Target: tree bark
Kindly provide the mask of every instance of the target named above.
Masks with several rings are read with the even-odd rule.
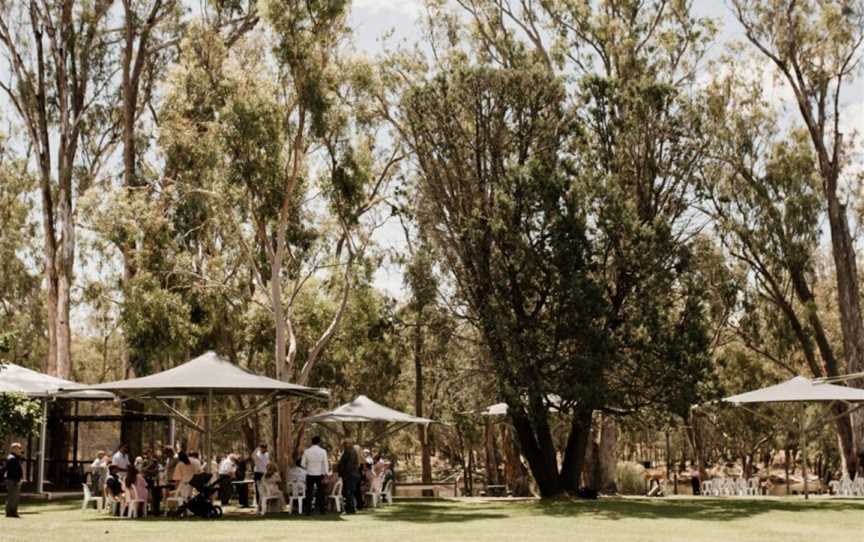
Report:
[[[424,387],[423,364],[425,345],[425,338],[423,326],[423,307],[418,307],[414,329],[413,352],[415,376],[415,392],[414,402],[416,417],[424,417]],[[417,427],[421,451],[421,481],[429,484],[432,480],[431,455],[431,448],[428,436],[428,427],[422,424]]]
[[[618,452],[618,428],[616,420],[611,416],[607,414],[603,414],[600,423],[600,437],[598,455],[598,462],[599,468],[597,490],[605,494],[613,494],[617,493],[617,474]]]
[[[497,449],[496,435],[494,425],[490,417],[486,416],[484,422],[485,461],[486,479],[487,485],[500,485],[499,468],[500,458]]]
[[[589,445],[592,428],[593,411],[588,409],[576,411],[572,417],[569,437],[564,452],[561,474],[561,481],[563,488],[574,494],[581,488],[580,478],[585,464],[586,450]],[[593,477],[585,482],[593,485]]]
[[[505,483],[514,497],[524,497],[531,496],[531,491],[528,471],[522,462],[520,453],[517,442],[510,427],[502,424],[501,427],[501,440],[503,444],[504,458],[504,477]]]

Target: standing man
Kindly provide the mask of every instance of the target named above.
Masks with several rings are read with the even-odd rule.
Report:
[[[313,495],[315,495],[315,502],[319,512],[322,514],[326,513],[326,497],[323,484],[324,477],[329,474],[329,466],[327,452],[319,445],[321,438],[317,435],[311,438],[312,445],[304,451],[301,462],[302,467],[307,470],[306,487],[306,514],[311,516],[312,510],[312,503]]]
[[[232,491],[232,483],[236,470],[235,457],[233,453],[229,453],[219,465],[218,469],[219,481],[219,492],[222,505],[227,506],[230,502]]]
[[[20,487],[23,476],[23,471],[21,461],[22,448],[21,444],[16,442],[11,444],[10,449],[10,453],[6,460],[5,475],[5,484],[7,495],[6,499],[5,514],[7,518],[19,518],[18,508],[20,497]]]
[[[118,471],[118,475],[123,479],[131,463],[130,462],[128,454],[128,445],[124,443],[120,445],[111,460],[111,464],[116,466],[116,470]]]
[[[350,439],[343,440],[343,451],[336,469],[342,480],[342,495],[345,507],[346,514],[354,514],[356,510],[355,505],[355,486],[359,484],[358,457],[354,446]]]
[[[270,462],[267,444],[261,443],[253,454],[253,459],[254,467],[253,476],[255,484],[256,503],[260,505],[260,497],[258,489],[258,484],[263,478],[266,473],[268,464]]]

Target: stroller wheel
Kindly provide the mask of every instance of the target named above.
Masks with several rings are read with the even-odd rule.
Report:
[[[215,510],[218,512],[217,519],[221,518],[223,515],[223,511],[221,507],[222,506],[215,506]]]
[[[221,518],[222,514],[222,510],[221,507],[217,506],[213,506],[209,511],[208,516],[209,519],[217,519]]]

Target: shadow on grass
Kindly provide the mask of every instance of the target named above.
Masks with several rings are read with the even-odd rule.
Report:
[[[373,512],[375,521],[392,522],[427,523],[458,523],[481,520],[505,518],[509,516],[507,507],[494,504],[473,503],[467,504],[450,501],[423,501],[419,502],[398,502],[394,505]]]
[[[864,512],[864,502],[842,500],[708,499],[636,499],[609,498],[596,501],[565,499],[542,501],[456,501],[444,500],[397,502],[391,506],[360,512],[358,516],[366,516],[377,522],[399,522],[425,524],[463,523],[472,521],[502,519],[515,516],[540,515],[575,518],[586,517],[611,520],[636,519],[716,521],[730,521],[749,518],[774,512],[796,512],[798,521],[807,521],[807,513],[842,512]],[[236,522],[251,523],[263,521],[304,521],[320,523],[336,523],[346,521],[345,517],[334,513],[310,516],[282,513],[263,516],[228,509],[224,518],[213,520],[190,517],[185,518],[151,517],[138,519],[150,523],[163,523],[167,525],[188,521],[205,522]],[[72,501],[30,502],[21,510],[23,515],[30,516],[80,510],[79,500]],[[90,512],[85,516],[88,521],[101,522],[118,521],[116,517]]]
[[[565,499],[539,502],[533,505],[538,512],[546,515],[571,517],[585,514],[610,520],[633,519],[650,519],[714,521],[729,521],[747,518],[773,512],[794,512],[805,515],[809,512],[844,511],[864,512],[864,502],[842,501],[827,501],[736,499],[683,499],[679,500],[619,499],[610,498],[597,501],[577,501]],[[806,521],[806,517],[800,518]]]

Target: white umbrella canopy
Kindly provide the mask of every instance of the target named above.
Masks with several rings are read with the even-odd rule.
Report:
[[[11,363],[4,363],[0,371],[0,392],[21,394],[27,397],[36,399],[53,398],[87,400],[110,400],[114,398],[113,394],[103,391],[60,391],[82,386],[74,382],[42,373]]]
[[[724,402],[736,404],[771,403],[816,402],[864,402],[864,390],[850,387],[830,384],[818,383],[804,377],[798,376],[782,383],[756,390],[724,398]]]
[[[431,424],[442,423],[426,418],[418,417],[392,409],[375,402],[364,395],[360,395],[352,401],[342,405],[331,411],[321,413],[301,419],[300,422],[320,424],[323,428],[338,434],[337,430],[327,427],[332,424],[342,424],[342,431],[346,432],[345,424],[358,423],[358,424],[377,423],[382,425],[383,429],[363,444],[369,445],[411,425],[421,425],[427,427]]]
[[[375,402],[364,395],[360,395],[352,401],[342,405],[333,410],[304,418],[300,421],[308,423],[361,423],[378,422],[406,424],[419,424],[426,425],[437,422],[428,418],[416,417],[387,407]]]
[[[214,352],[209,351],[179,366],[157,373],[143,377],[110,382],[89,386],[78,386],[79,389],[110,391],[127,397],[144,398],[172,398],[181,396],[236,395],[257,395],[274,394],[279,397],[292,396],[326,398],[330,395],[326,390],[298,385],[255,374],[221,357]]]

